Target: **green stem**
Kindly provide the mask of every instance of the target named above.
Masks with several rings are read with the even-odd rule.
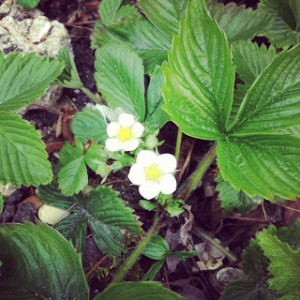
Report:
[[[187,180],[188,184],[181,196],[182,199],[187,199],[190,195],[197,187],[202,178],[214,160],[216,156],[216,143],[215,143],[204,156],[198,165],[196,170],[191,174]]]
[[[175,155],[176,161],[178,162],[180,156],[180,152],[182,140],[182,132],[178,127],[177,138],[176,142]]]
[[[160,228],[164,220],[165,215],[161,215],[156,221],[152,227],[144,238],[137,246],[130,256],[127,259],[123,265],[119,270],[112,281],[112,283],[117,283],[122,281],[126,275],[127,273],[133,266],[136,262],[143,251],[154,236],[156,235]]]
[[[224,247],[202,230],[196,227],[196,228],[193,229],[193,233],[204,240],[210,243],[221,252],[232,262],[236,262],[237,260],[237,258],[230,252]]]
[[[83,92],[91,99],[96,103],[101,104],[103,104],[99,98],[88,89],[86,87],[82,87],[81,90]]]

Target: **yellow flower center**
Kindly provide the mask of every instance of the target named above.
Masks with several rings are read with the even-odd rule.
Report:
[[[161,170],[158,166],[157,164],[153,164],[149,166],[147,166],[144,170],[144,172],[146,180],[153,181],[155,182],[159,180],[163,174]]]
[[[121,127],[118,132],[116,136],[121,142],[127,142],[131,140],[134,136],[132,129],[129,127]]]

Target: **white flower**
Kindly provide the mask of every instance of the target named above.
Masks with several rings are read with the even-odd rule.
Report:
[[[69,211],[65,210],[52,206],[45,204],[44,204],[39,208],[38,215],[39,219],[43,222],[51,225],[55,225],[56,224],[64,218],[70,215]]]
[[[134,184],[139,185],[139,192],[144,198],[149,200],[156,197],[160,192],[163,194],[172,194],[176,189],[177,185],[176,180],[173,174],[176,168],[177,163],[175,158],[172,154],[167,154],[157,155],[155,152],[147,150],[142,150],[138,155],[135,163],[130,169],[128,176],[129,180]]]
[[[138,122],[136,122],[133,115],[125,113],[119,114],[118,122],[111,122],[107,127],[107,133],[109,138],[106,141],[105,145],[108,150],[112,152],[122,150],[127,151],[131,151],[136,149],[139,145],[139,139],[142,135],[144,131],[144,128],[142,124]]]

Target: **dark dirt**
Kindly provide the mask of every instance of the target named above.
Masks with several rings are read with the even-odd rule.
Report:
[[[214,179],[218,170],[214,164],[203,181],[203,185],[193,193],[187,204],[191,205],[194,218],[194,227],[202,228],[212,236],[220,239],[223,245],[228,247],[239,259],[250,238],[256,231],[264,225],[264,216],[265,212],[273,223],[280,222],[282,218],[282,211],[280,207],[268,203],[243,217],[239,214],[226,215],[220,208],[220,204],[217,198]],[[97,18],[97,10],[94,2],[81,0],[43,0],[39,7],[48,18],[58,20],[66,25],[71,35],[75,60],[80,76],[86,87],[96,93],[96,87],[94,79],[94,54],[90,47],[90,35],[93,27],[93,23]],[[216,279],[217,270],[207,271],[195,270],[195,258],[180,262],[173,273],[165,266],[156,279],[162,281],[164,285],[182,294],[187,300],[218,299],[223,287]],[[91,236],[87,236],[85,252],[83,254],[83,262],[91,289],[91,297],[106,287],[112,277],[113,268],[111,259],[107,258],[100,264],[103,255],[95,245]],[[6,199],[4,212],[0,217],[2,223],[34,221],[36,217],[36,211],[32,203],[22,203],[25,199],[34,193],[33,189],[23,187]],[[136,187],[131,186],[126,178],[128,170],[126,169],[111,176],[110,181],[123,199],[136,210],[145,230],[151,226],[153,213],[144,211],[137,205],[140,198]],[[55,128],[58,118],[58,114],[41,109],[27,111],[25,118],[29,120],[42,132],[44,140],[49,142],[62,141],[62,138],[55,138]],[[178,165],[182,166],[192,146],[193,154],[186,174],[190,174],[203,155],[210,147],[210,143],[201,141],[194,142],[191,138],[184,137],[182,156]],[[65,88],[59,103],[71,102],[80,111],[90,100],[84,93]],[[180,228],[186,221],[183,215],[168,222],[160,234],[173,242],[178,236]],[[176,129],[172,124],[168,124],[160,134],[160,139],[166,141],[160,152],[171,152],[175,149]],[[146,272],[154,261],[143,257],[130,274],[130,279],[138,281],[141,271]],[[239,4],[243,3],[249,6],[255,7],[257,1],[235,1]],[[238,267],[238,263],[231,264],[226,258],[223,265]],[[193,240],[195,244],[202,241],[200,237],[195,234]],[[173,251],[187,250],[175,244]],[[99,178],[94,178],[95,182],[99,182]],[[89,272],[92,267],[93,271]]]

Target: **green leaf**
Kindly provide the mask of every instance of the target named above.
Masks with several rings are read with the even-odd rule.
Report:
[[[32,185],[37,186],[41,184],[47,184],[52,178],[52,173],[50,164],[47,158],[48,156],[45,150],[45,146],[41,139],[40,134],[26,121],[21,119],[19,116],[4,112],[0,112],[0,119],[0,182],[3,184],[10,183],[16,186],[24,185],[28,186]]]
[[[4,205],[4,200],[2,195],[0,193],[0,216],[2,214]],[[1,268],[1,263],[0,266]]]
[[[230,132],[249,133],[269,132],[299,125],[300,109],[300,104],[299,100],[300,92],[300,44],[292,49],[279,54],[273,61],[259,76],[248,91],[242,103],[236,118],[236,124]]]
[[[111,43],[97,50],[96,55],[96,60],[95,64],[96,72],[95,77],[98,89],[101,93],[110,107],[113,108],[121,107],[124,111],[138,116],[140,120],[144,120],[145,114],[144,87],[144,70],[142,61],[134,51],[129,46],[115,43]]]
[[[209,6],[209,10],[212,16],[218,23],[220,27],[224,30],[227,37],[229,43],[233,43],[237,41],[244,40],[252,39],[256,34],[262,32],[271,25],[271,17],[266,13],[262,11],[255,11],[251,8],[247,8],[243,5],[238,6],[233,1],[225,5],[221,3],[214,4]]]
[[[152,74],[151,73],[150,82],[147,90],[146,105],[146,116],[145,120],[151,127],[156,128],[161,128],[169,121],[169,117],[162,108],[163,100],[161,89],[163,85],[163,80],[162,71],[160,67],[156,67]]]
[[[287,48],[291,46],[296,45],[300,42],[300,6],[298,0],[261,0],[258,7],[261,11],[269,13],[272,17],[272,22],[270,27],[265,33],[271,43],[276,45],[276,47],[281,48]]]
[[[140,234],[141,230],[132,212],[132,208],[126,207],[115,191],[108,187],[100,186],[92,191],[88,198],[87,207],[87,211],[89,214],[88,219],[88,223],[92,231],[95,242],[101,251],[106,253],[109,255],[119,255],[123,249],[122,244],[125,240],[121,233],[121,229],[125,229],[134,234]]]
[[[186,11],[186,8],[190,0],[139,0],[138,3],[143,12],[150,21],[162,32],[171,40],[173,36],[173,34],[178,32],[179,24]]]
[[[96,142],[104,143],[107,138],[106,130],[107,126],[106,122],[103,116],[99,110],[91,107],[85,107],[81,112],[77,112],[71,124],[71,128],[77,140],[84,143],[91,139]]]
[[[2,53],[0,53],[0,112],[7,111],[14,111],[36,101],[40,97],[45,93],[50,84],[61,72],[64,66],[62,63],[57,60],[52,60],[48,57],[38,57],[33,53],[23,56],[18,52],[10,53],[5,59]]]
[[[267,231],[263,231],[257,235],[257,239],[260,246],[264,252],[265,256],[269,258],[271,262],[269,266],[269,270],[273,276],[268,282],[270,287],[280,294],[286,294],[282,299],[298,299],[300,292],[300,249],[294,250],[286,243],[282,242],[278,237],[273,235]]]
[[[81,263],[81,258],[75,251],[72,245],[55,230],[48,226],[39,223],[38,225],[27,224],[25,225],[4,225],[0,227],[0,257],[3,263],[1,268],[0,287],[0,299],[6,300],[13,299],[88,299],[89,294],[87,285]]]
[[[139,203],[140,206],[144,209],[148,211],[152,211],[156,209],[157,209],[157,205],[156,204],[151,202],[147,200],[140,200]]]
[[[76,142],[74,148],[70,142],[66,142],[62,148],[60,152],[60,162],[61,168],[58,174],[58,179],[59,187],[64,195],[70,196],[78,193],[86,187],[88,183],[88,178],[87,171],[84,159],[84,155],[85,155],[82,143]]]
[[[169,56],[169,64],[163,67],[163,72],[165,85],[162,89],[165,102],[164,108],[169,115],[171,120],[185,133],[193,137],[208,140],[218,140],[222,138],[222,133],[226,131],[226,126],[229,119],[233,96],[234,76],[234,69],[232,65],[231,53],[224,35],[207,11],[203,0],[199,1],[194,0],[189,6],[187,14],[187,18],[182,21],[180,29],[179,36],[174,36],[172,50]]]
[[[18,0],[18,4],[22,6],[27,9],[34,9],[40,2],[40,0]]]
[[[77,68],[75,64],[74,59],[72,55],[68,49],[64,48],[65,49],[61,49],[57,55],[57,58],[64,63],[65,67],[62,72],[58,77],[55,82],[55,84],[67,88],[77,89],[81,89],[84,86],[82,82],[78,73]]]
[[[217,195],[221,202],[221,206],[225,211],[230,212],[234,210],[235,209],[240,212],[245,213],[249,212],[250,211],[262,202],[263,200],[262,198],[258,196],[254,196],[251,198],[244,193],[244,192],[236,190],[234,187],[227,182],[222,180],[223,179],[219,179],[216,187],[216,191],[220,194]]]
[[[176,257],[183,260],[186,259],[194,257],[198,255],[198,252],[196,251],[176,251],[178,252],[173,252],[168,255],[171,257]]]
[[[264,44],[259,47],[258,44],[252,42],[249,40],[247,41],[233,44],[232,46],[234,62],[236,66],[236,71],[244,82],[245,83],[251,85],[256,79],[260,74],[275,57],[276,55],[276,49],[271,44],[268,49]]]
[[[153,281],[158,273],[160,271],[164,264],[165,260],[163,259],[164,260],[160,260],[153,264],[146,274],[145,274],[142,279],[143,281],[150,280],[148,281]]]
[[[103,24],[108,25],[113,22],[118,11],[123,1],[124,0],[104,0],[100,3],[98,11],[100,16],[103,23]]]
[[[273,200],[275,195],[288,199],[294,199],[300,195],[300,157],[299,153],[300,139],[293,136],[276,134],[265,135],[262,134],[258,135],[234,135],[227,139],[218,143],[217,151],[218,163],[222,177],[238,190],[242,190],[251,197],[255,195],[258,195],[266,199]]]
[[[221,296],[220,300],[274,300],[279,298],[270,290],[269,290],[267,286],[263,284],[257,284],[257,282],[252,280],[242,279],[240,280],[235,280],[229,283],[225,288]]]
[[[168,242],[163,238],[160,236],[158,235],[153,237],[146,247],[143,252],[143,255],[155,260],[162,260],[166,258],[169,253],[170,249]]]
[[[100,294],[98,294],[93,300],[113,300],[111,299],[126,300],[138,299],[149,300],[182,300],[183,298],[179,295],[175,293],[170,290],[163,287],[160,283],[154,282],[146,282],[140,281],[142,282],[128,282],[116,283],[112,284]]]
[[[300,221],[296,221],[291,227],[283,227],[276,229],[276,236],[283,242],[288,243],[291,248],[295,250],[299,249],[300,247]],[[273,227],[271,228],[275,230],[275,228]]]

